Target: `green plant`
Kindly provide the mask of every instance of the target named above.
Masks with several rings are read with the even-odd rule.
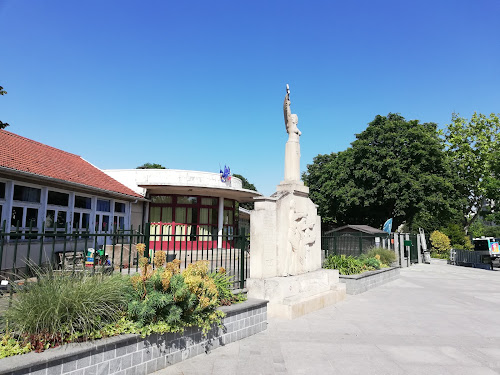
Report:
[[[128,307],[128,315],[132,320],[137,321],[143,333],[162,331],[163,332],[174,331],[186,326],[200,326],[205,333],[213,323],[220,322],[221,313],[215,310],[219,305],[219,296],[216,284],[208,273],[208,261],[201,261],[188,265],[187,269],[180,273],[180,260],[174,260],[164,266],[165,258],[163,252],[157,252],[154,259],[155,271],[146,257],[140,257],[139,262],[141,272],[131,277],[131,281],[134,292]],[[144,249],[143,244],[138,244],[137,248],[141,256]]]
[[[375,258],[376,255],[379,255],[381,264],[390,265],[396,260],[396,256],[394,251],[389,249],[381,248],[372,248],[365,254],[370,258]]]
[[[441,232],[436,230],[432,232],[430,236],[430,240],[432,248],[431,252],[437,254],[441,257],[447,254],[451,248],[451,245],[450,240],[448,236]]]
[[[323,267],[329,269],[337,269],[341,275],[349,275],[361,273],[364,269],[364,265],[362,261],[356,258],[351,256],[345,257],[345,255],[331,255],[326,258],[324,262]]]
[[[377,270],[381,268],[381,264],[380,260],[374,257],[369,257],[364,260],[364,264],[368,269],[372,269]]]
[[[39,282],[28,283],[22,288],[18,288],[16,296],[12,304],[5,313],[6,319],[13,334],[30,342],[36,351],[40,351],[49,347],[59,345],[69,340],[72,335],[87,335],[120,318],[126,308],[129,285],[128,281],[120,275],[109,276],[86,274],[55,274],[36,270]]]
[[[229,305],[243,301],[245,298],[243,294],[233,294],[231,287],[233,280],[234,276],[228,276],[225,270],[222,266],[217,272],[213,272],[208,275],[213,281],[217,287],[218,295],[218,301],[221,306]]]
[[[4,334],[0,340],[0,359],[3,358],[15,355],[24,354],[32,351],[32,347],[30,343],[25,343],[21,342],[8,334]]]

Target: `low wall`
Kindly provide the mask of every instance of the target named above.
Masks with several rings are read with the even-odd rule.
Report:
[[[339,281],[346,284],[346,293],[350,295],[358,294],[399,278],[400,273],[400,269],[396,267],[391,267],[378,270],[365,272],[361,274],[353,275],[339,275]]]
[[[244,338],[265,330],[267,326],[267,301],[250,299],[242,303],[219,308],[226,313],[222,327],[214,327],[204,337],[199,329],[194,327],[187,329],[182,333],[156,334],[143,338],[139,335],[123,335],[95,341],[82,343],[74,343],[51,349],[41,353],[31,353],[0,359],[0,374],[22,375],[26,374],[43,375],[61,375],[65,374],[76,375],[106,375],[110,374],[137,375],[148,374],[184,360],[209,351],[213,349]]]

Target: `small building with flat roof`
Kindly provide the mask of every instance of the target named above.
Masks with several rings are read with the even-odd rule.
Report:
[[[141,221],[150,224],[151,243],[149,247],[165,250],[192,250],[220,248],[225,247],[225,242],[238,232],[238,226],[242,215],[244,221],[249,219],[249,212],[239,209],[239,203],[252,201],[254,197],[262,195],[256,191],[243,189],[241,179],[234,177],[223,181],[219,173],[169,169],[120,169],[118,170],[103,170],[110,176],[146,198],[148,202],[144,203]],[[135,222],[140,219],[133,216],[131,221]]]

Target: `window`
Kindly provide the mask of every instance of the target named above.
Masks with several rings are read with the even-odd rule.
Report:
[[[22,239],[22,235],[30,232],[38,232],[38,208],[18,206],[13,206],[11,214],[11,232],[17,232],[19,227],[19,236],[11,235],[11,238],[15,238]]]
[[[113,226],[113,231],[117,231],[125,229],[125,220],[126,204],[122,202],[116,202],[114,203],[115,211],[114,209]]]
[[[171,241],[175,237],[175,241],[213,241],[217,233],[218,219],[218,211],[219,199],[212,197],[190,196],[182,196],[152,195],[149,213],[149,221],[152,223],[150,231],[151,235],[155,237],[154,241]],[[229,201],[230,207],[226,208],[227,212],[233,213],[234,201]],[[235,224],[228,222],[228,227]]]
[[[223,228],[223,234],[228,236],[227,238],[228,240],[232,240],[232,235],[234,234],[235,222],[234,213],[235,201],[226,199],[224,201]]]
[[[189,204],[196,205],[198,201],[198,199],[197,197],[185,196],[178,196],[177,199],[177,204]]]
[[[40,203],[41,191],[41,189],[34,188],[20,185],[15,185],[14,188],[14,193],[13,200],[18,201]]]
[[[111,205],[109,200],[102,200],[98,199],[97,202],[97,204],[96,211],[109,212],[111,211]]]
[[[74,211],[73,216],[72,229],[80,231],[88,231],[90,227],[90,221],[92,210],[91,212],[92,204],[92,199],[89,197],[75,195]]]
[[[41,189],[20,185],[14,185],[13,200],[14,200],[10,214],[11,218],[11,233],[19,231],[18,236],[11,234],[11,238],[22,239],[30,238],[25,235],[30,232],[38,232],[40,203],[41,199]]]
[[[75,195],[75,203],[74,207],[76,208],[89,209],[90,211],[91,207],[91,201],[92,201],[90,197],[86,197]]]
[[[5,199],[5,195],[6,185],[4,182],[0,182],[0,200],[1,200]]]
[[[46,212],[45,223],[47,231],[48,230],[56,228],[59,232],[60,231],[64,230],[66,226],[67,212],[65,211],[61,211],[48,209]]]
[[[163,196],[159,195],[157,196],[152,196],[151,199],[152,203],[159,204],[171,204],[172,202],[172,196]]]
[[[48,198],[47,202],[49,205],[68,206],[69,198],[69,194],[58,192],[52,191],[48,191]]]
[[[115,213],[125,213],[125,203],[115,202]]]
[[[73,217],[73,229],[78,230],[86,230],[89,228],[90,222],[90,213],[80,212],[74,212]]]

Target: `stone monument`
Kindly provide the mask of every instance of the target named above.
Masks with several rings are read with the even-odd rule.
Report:
[[[287,84],[283,108],[288,140],[285,147],[285,178],[277,187],[277,191],[269,197],[254,198],[255,207],[251,214],[251,240],[250,277],[247,281],[249,298],[269,299],[268,315],[292,319],[334,303],[345,298],[345,284],[339,283],[338,271],[321,269],[321,221],[315,205],[308,197],[309,190],[300,179],[300,139],[301,133],[298,127],[298,116],[291,113],[290,89]]]

